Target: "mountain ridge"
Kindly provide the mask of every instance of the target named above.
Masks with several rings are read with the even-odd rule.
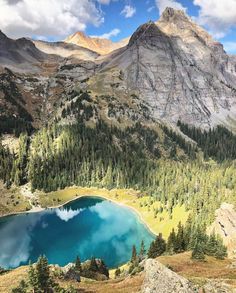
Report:
[[[128,43],[129,38],[124,39],[118,42],[113,42],[110,40],[105,38],[95,37],[91,37],[86,35],[82,32],[76,32],[65,39],[65,43],[70,43],[81,46],[85,48],[89,49],[98,53],[104,55],[111,53],[111,52],[124,46]]]
[[[76,33],[68,38],[66,42],[55,42],[31,41],[26,39],[12,40],[3,35],[0,40],[1,47],[0,58],[0,65],[25,72],[27,76],[21,75],[21,79],[28,78],[27,86],[17,80],[19,89],[26,101],[25,108],[30,100],[35,99],[34,108],[38,108],[38,119],[43,121],[56,119],[66,108],[65,98],[73,88],[78,88],[84,91],[90,91],[93,102],[99,103],[95,105],[99,116],[106,120],[119,124],[118,118],[131,124],[130,113],[135,113],[139,121],[160,122],[175,126],[178,120],[207,129],[221,124],[233,130],[236,124],[236,58],[226,54],[222,45],[215,41],[209,34],[196,24],[182,11],[167,8],[157,22],[149,22],[140,26],[128,40],[114,49],[113,44],[110,40],[88,37],[82,33]],[[114,97],[115,101],[113,118],[109,117],[109,103],[102,98],[104,94]],[[35,90],[40,85],[43,89],[39,99]],[[145,119],[139,107],[145,108],[149,118]],[[19,49],[24,62],[20,64],[14,56],[19,56]],[[16,54],[11,58],[12,50],[8,52],[9,47],[13,46]],[[45,107],[51,111],[46,120],[45,119]],[[66,122],[73,121],[74,117],[69,117]],[[9,53],[8,62],[4,59]],[[95,51],[104,50],[101,54]],[[82,39],[80,47],[77,43]],[[118,110],[122,106],[124,110]]]

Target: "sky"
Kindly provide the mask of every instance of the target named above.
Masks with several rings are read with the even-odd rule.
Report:
[[[150,20],[156,21],[166,7],[171,7],[184,10],[188,14],[199,24],[202,26],[218,40],[223,43],[227,52],[236,54],[236,0],[0,0],[0,29],[10,37],[14,38],[25,37],[52,41],[63,40],[68,36],[77,31],[82,31],[89,35],[94,36],[109,38],[115,42],[129,36],[136,30],[138,26]]]

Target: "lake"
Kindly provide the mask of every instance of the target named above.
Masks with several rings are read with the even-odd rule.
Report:
[[[51,264],[58,264],[62,266],[74,261],[78,254],[83,262],[93,256],[103,259],[109,268],[116,267],[128,261],[131,256],[132,246],[135,244],[138,250],[143,239],[147,249],[154,236],[140,220],[138,216],[130,209],[98,197],[82,197],[60,208],[50,209],[36,213],[27,213],[0,218],[0,266],[6,268],[13,268],[36,261],[39,255],[45,254]]]

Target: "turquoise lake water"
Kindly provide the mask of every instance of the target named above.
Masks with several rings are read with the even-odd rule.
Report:
[[[0,218],[0,266],[6,268],[13,268],[36,261],[39,255],[45,254],[51,264],[58,264],[63,266],[70,262],[74,261],[78,254],[83,261],[93,256],[103,259],[109,268],[113,268],[126,262],[131,258],[132,245],[136,245],[138,250],[143,239],[147,248],[154,237],[133,211],[109,201],[96,197],[83,197],[64,206],[62,208],[50,209],[37,213],[22,214]]]

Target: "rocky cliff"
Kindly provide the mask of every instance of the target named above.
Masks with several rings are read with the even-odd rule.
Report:
[[[231,117],[235,121],[236,73],[235,62],[225,52],[222,45],[215,41],[202,29],[181,11],[177,11],[167,7],[158,23],[150,22],[140,26],[131,38],[127,47],[115,53],[106,60],[103,70],[108,72],[106,76],[108,80],[111,72],[118,68],[124,72],[124,82],[122,85],[128,91],[136,91],[140,99],[144,100],[147,104],[152,113],[153,118],[172,123],[176,123],[179,119],[187,123],[197,125],[205,128],[222,123],[227,125]]]
[[[236,60],[234,56],[228,56],[220,43],[216,42],[211,36],[181,11],[167,8],[158,22],[149,22],[140,26],[131,37],[119,44],[115,44],[108,40],[88,37],[81,33],[77,33],[70,37],[65,42],[51,43],[36,41],[32,42],[25,39],[11,40],[1,33],[0,42],[0,65],[10,68],[14,71],[24,71],[24,75],[19,76],[12,81],[19,84],[18,89],[26,103],[22,105],[32,116],[32,120],[47,121],[61,114],[66,104],[65,99],[73,89],[80,89],[90,91],[96,111],[102,118],[117,123],[118,120],[125,121],[124,125],[131,124],[136,120],[146,123],[163,122],[174,126],[179,119],[183,122],[204,128],[209,128],[221,123],[231,129],[235,130],[236,116]],[[112,102],[105,97],[112,97]],[[0,97],[4,100],[4,92]],[[37,112],[31,110],[37,108]],[[46,108],[47,114],[45,119]]]
[[[236,213],[233,205],[232,204],[222,203],[221,207],[215,211],[215,220],[212,225],[208,228],[209,233],[215,232],[215,233],[220,235],[221,236],[223,240],[225,245],[227,246],[228,252],[229,257],[234,258],[236,258],[236,249],[235,251],[236,245]]]

